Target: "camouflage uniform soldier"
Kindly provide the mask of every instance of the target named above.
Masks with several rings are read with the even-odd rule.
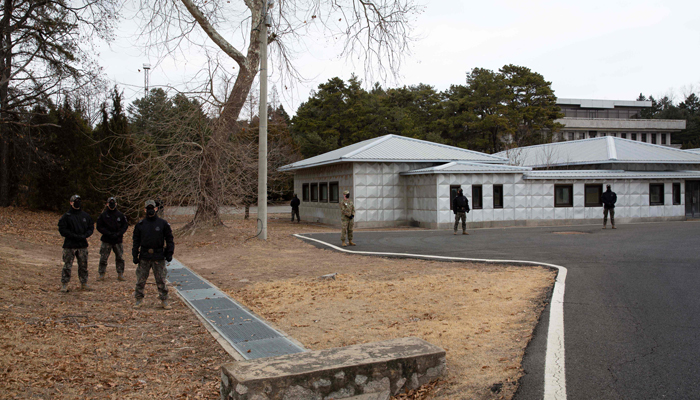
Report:
[[[117,279],[121,282],[125,280],[123,276],[125,265],[123,254],[123,236],[127,229],[128,225],[125,215],[116,209],[117,205],[115,197],[110,197],[104,211],[98,218],[96,225],[98,231],[102,234],[101,239],[100,258],[98,271],[99,273],[98,281],[103,281],[105,277],[107,264],[110,253],[114,250],[116,262]]]
[[[79,278],[81,285],[81,290],[91,290],[87,283],[88,279],[88,245],[87,238],[92,235],[94,230],[93,221],[89,214],[81,210],[81,199],[79,195],[73,195],[70,199],[71,209],[61,217],[58,223],[59,233],[64,237],[63,252],[64,268],[63,266],[61,281],[62,283],[61,292],[68,292],[68,284],[71,278],[71,272],[73,261],[77,256]]]
[[[142,219],[134,228],[132,253],[134,264],[139,264],[136,271],[137,281],[135,292],[136,303],[133,308],[141,308],[144,290],[151,269],[152,269],[159,293],[159,298],[164,309],[172,309],[168,302],[168,290],[165,284],[165,280],[167,272],[165,264],[166,260],[171,262],[174,252],[174,242],[171,227],[167,222],[156,215],[158,210],[153,200],[148,200],[145,204],[146,218]]]
[[[345,198],[340,202],[341,220],[342,227],[341,236],[342,246],[345,247],[346,245],[345,241],[347,236],[350,247],[356,245],[353,241],[353,236],[354,218],[355,210],[354,205],[352,201],[349,197],[349,191],[345,190],[343,193]]]

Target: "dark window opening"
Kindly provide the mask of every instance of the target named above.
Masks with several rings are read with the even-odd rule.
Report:
[[[573,207],[573,185],[555,185],[555,200],[554,198],[555,207]]]
[[[307,183],[302,185],[302,201],[307,202],[308,202],[310,197],[309,196],[310,191],[309,190],[309,184]]]
[[[603,190],[603,184],[585,184],[585,207],[601,207],[602,203],[601,198]]]
[[[472,209],[481,209],[483,208],[482,189],[482,185],[473,185],[472,188]]]
[[[574,140],[574,134],[573,132],[569,132],[568,135],[568,140]]]
[[[666,138],[666,134],[661,134],[661,144],[666,145],[667,143]]]
[[[664,205],[664,184],[662,183],[660,184],[650,184],[649,189],[649,205]]]
[[[311,198],[311,202],[318,202],[318,184],[316,183],[312,183],[310,186]]]
[[[503,208],[503,185],[493,185],[493,208],[495,209],[499,208]]]
[[[339,201],[339,183],[337,182],[333,182],[329,183],[329,202],[334,203],[338,203]]]
[[[641,141],[646,143],[647,141],[647,135],[646,133],[642,133],[641,136]]]
[[[328,184],[326,183],[320,183],[319,186],[319,201],[322,202],[328,202]]]
[[[673,183],[673,204],[676,205],[680,205],[681,203],[681,184],[679,183]]]
[[[454,199],[457,197],[457,193],[458,189],[462,186],[458,185],[451,185],[450,188],[450,210],[453,210],[453,203]]]
[[[597,135],[597,131],[589,131],[589,137],[591,138],[595,138]]]
[[[624,139],[628,138],[627,137],[627,134],[625,133],[621,133],[621,136],[620,137]]]
[[[655,134],[651,134],[651,143],[653,144],[657,144],[657,135]]]
[[[636,142],[637,138],[637,134],[636,133],[632,133],[631,136],[631,140],[635,140]]]

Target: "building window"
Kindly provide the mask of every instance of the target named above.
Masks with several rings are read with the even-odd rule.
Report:
[[[626,139],[627,138],[627,134],[625,133],[621,133],[620,137],[623,139]]]
[[[568,132],[568,140],[574,140],[574,133],[572,132]]]
[[[493,208],[495,209],[499,208],[503,208],[503,185],[493,185]]]
[[[462,186],[458,185],[451,185],[450,188],[450,210],[453,210],[453,202],[454,200],[457,196],[458,189]]]
[[[579,135],[579,139],[583,139],[585,138],[585,134],[584,132],[580,132]]]
[[[681,203],[681,184],[679,183],[673,183],[673,204],[676,205],[680,205]]]
[[[589,137],[591,138],[595,138],[597,135],[597,131],[589,131]]]
[[[666,145],[667,143],[666,138],[666,134],[661,134],[661,143],[662,145]]]
[[[603,184],[585,184],[585,207],[601,207],[602,205],[601,198],[603,190]]]
[[[649,205],[664,205],[664,184],[662,183],[660,184],[650,184],[649,189]]]
[[[573,207],[573,185],[569,184],[563,185],[555,185],[555,207]]]
[[[482,194],[483,193],[482,189],[482,185],[473,185],[472,188],[472,208],[475,209],[482,209],[483,207]]]
[[[646,143],[647,141],[647,135],[646,133],[642,133],[641,136],[641,141]]]
[[[658,135],[654,134],[649,135],[651,136],[651,143],[653,144],[657,144],[657,136]]]
[[[632,140],[636,141],[637,139],[637,135],[636,133],[632,133],[631,136],[631,140]]]
[[[310,197],[309,196],[310,191],[309,190],[309,184],[307,183],[302,185],[302,199],[304,202],[308,202]]]
[[[337,182],[333,182],[329,183],[329,201],[332,203],[338,203],[339,201],[339,183]]]
[[[319,201],[322,202],[328,202],[328,184],[326,183],[320,183],[319,186]]]
[[[311,184],[310,185],[310,194],[311,196],[310,201],[313,202],[318,202],[318,185],[317,183],[313,183]]]

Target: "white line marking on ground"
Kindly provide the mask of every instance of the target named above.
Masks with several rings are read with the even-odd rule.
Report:
[[[457,261],[467,261],[508,264],[537,265],[550,267],[558,270],[550,305],[550,318],[548,330],[544,378],[544,400],[566,400],[565,358],[563,306],[567,271],[565,267],[553,264],[532,261],[483,259],[414,254],[405,253],[374,252],[350,250],[336,246],[320,240],[300,235],[294,233],[295,237],[316,242],[339,251],[354,254],[390,256]]]

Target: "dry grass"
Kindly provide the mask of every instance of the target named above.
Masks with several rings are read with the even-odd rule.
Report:
[[[289,235],[300,232],[337,230],[323,226],[290,224],[285,216],[270,220],[268,241],[247,240],[255,234],[255,221],[245,221],[236,216],[227,218],[226,227],[202,230],[176,239],[176,257],[308,347],[318,349],[406,336],[418,336],[447,349],[449,376],[426,396],[419,394],[413,398],[453,399],[458,398],[488,399],[511,398],[522,373],[522,355],[553,283],[554,273],[547,269],[362,257],[318,249]],[[59,215],[0,208],[0,342],[3,350],[0,356],[0,398],[218,398],[218,366],[230,359],[182,303],[174,300],[173,311],[163,311],[155,307],[156,289],[148,284],[146,309],[133,312],[134,266],[127,261],[127,282],[116,282],[112,257],[108,269],[108,281],[95,284],[99,239],[96,233],[90,240],[90,280],[96,291],[60,294],[61,242],[56,226]],[[318,276],[338,272],[337,280],[319,280]],[[499,393],[490,390],[495,383],[504,383]],[[73,286],[77,285],[77,269],[74,265]],[[187,220],[172,221],[176,228]]]

